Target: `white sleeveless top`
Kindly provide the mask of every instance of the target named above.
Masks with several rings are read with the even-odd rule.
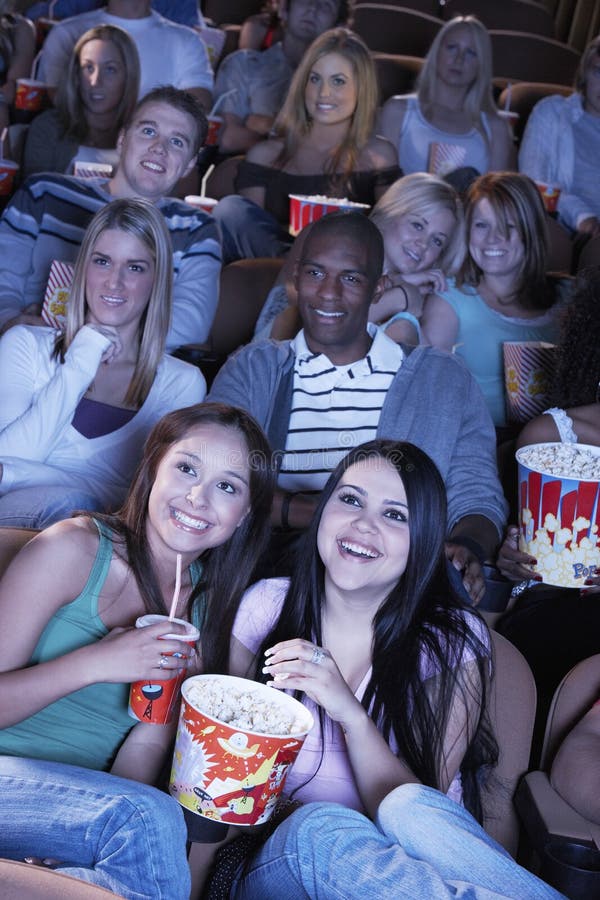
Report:
[[[427,172],[429,168],[430,147],[433,142],[463,148],[464,160],[456,168],[467,166],[473,167],[482,175],[489,170],[490,157],[489,144],[491,133],[487,115],[482,113],[482,125],[488,140],[486,141],[481,132],[474,128],[465,133],[454,134],[443,131],[430,124],[422,114],[416,93],[401,98],[407,100],[407,105],[397,148],[400,167],[405,175],[414,172]]]

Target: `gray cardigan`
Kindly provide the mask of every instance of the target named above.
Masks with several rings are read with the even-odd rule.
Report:
[[[437,465],[446,484],[448,503],[448,530],[466,515],[482,515],[494,523],[501,537],[508,507],[498,478],[494,428],[478,385],[461,361],[445,352],[429,347],[417,347],[404,360],[389,389],[380,415],[377,437],[410,441],[425,451]],[[207,399],[242,407],[253,415],[265,431],[274,450],[281,451],[285,448],[291,405],[294,355],[289,342],[264,341],[245,346],[232,355],[217,375]]]

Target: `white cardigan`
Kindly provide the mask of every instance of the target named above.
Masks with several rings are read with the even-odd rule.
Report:
[[[93,380],[103,353],[109,343],[107,338],[89,326],[83,326],[76,335],[61,364],[52,354],[57,332],[51,328],[19,325],[9,329],[0,341],[0,461],[3,465],[0,495],[19,487],[60,486],[84,490],[110,509],[122,502],[142,453],[143,443],[154,424],[167,412],[203,401],[206,391],[205,381],[199,369],[165,354],[160,362],[154,382],[144,403],[131,420],[115,431],[95,438],[85,438],[71,424],[76,407]]]

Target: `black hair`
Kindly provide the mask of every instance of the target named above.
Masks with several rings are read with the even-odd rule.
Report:
[[[582,270],[578,275],[572,300],[562,321],[561,339],[559,343],[552,396],[553,405],[566,408],[596,403],[600,378],[600,265]]]
[[[372,221],[362,213],[354,211],[336,211],[325,216],[313,223],[302,247],[299,263],[303,263],[307,257],[309,248],[319,237],[331,234],[346,236],[367,249],[367,270],[369,281],[373,287],[383,272],[384,252],[384,242],[380,231]]]

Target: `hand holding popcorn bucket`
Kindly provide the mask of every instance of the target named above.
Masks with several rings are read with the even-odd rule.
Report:
[[[541,575],[544,583],[580,589],[588,577],[600,573],[600,447],[578,444],[547,443],[526,446],[516,452],[519,474],[519,505],[520,549],[536,558],[537,563],[533,570]]]
[[[314,722],[311,713],[293,697],[249,680],[232,676],[200,675],[186,679],[182,687],[182,702],[169,788],[170,792],[187,811],[217,823],[249,826],[265,823],[273,812],[284,786],[286,775]]]

